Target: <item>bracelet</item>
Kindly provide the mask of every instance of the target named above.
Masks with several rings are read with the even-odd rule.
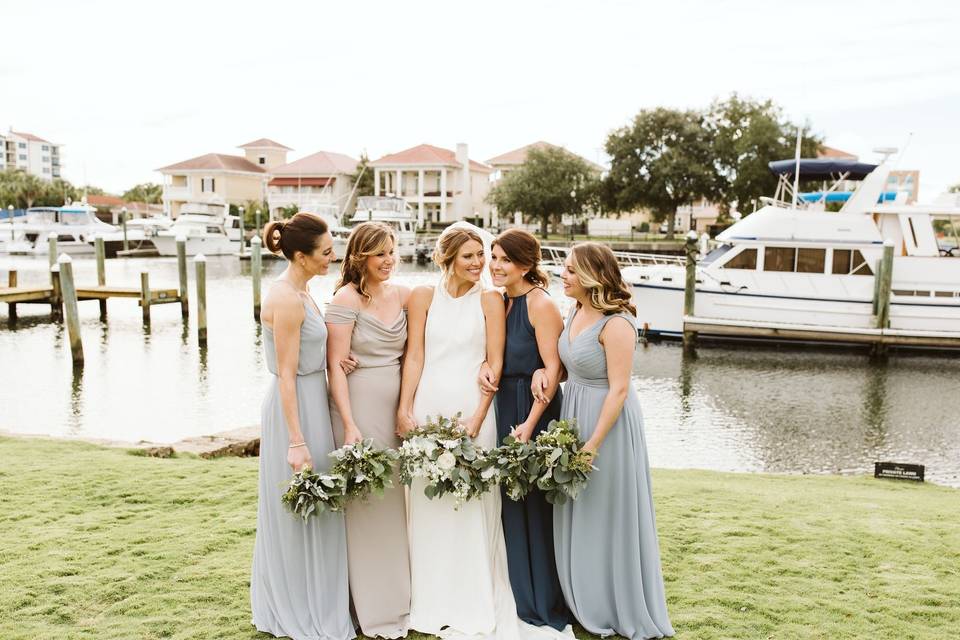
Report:
[[[306,446],[306,441],[295,444],[289,445],[289,449]]]

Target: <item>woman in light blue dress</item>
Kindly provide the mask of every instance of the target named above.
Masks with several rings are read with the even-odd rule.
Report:
[[[284,487],[294,472],[309,466],[323,473],[331,464],[327,454],[334,449],[325,375],[327,332],[322,315],[308,292],[309,279],[326,273],[333,256],[331,235],[322,219],[307,213],[299,213],[289,220],[269,223],[264,230],[265,245],[273,252],[281,251],[290,263],[264,299],[261,316],[267,367],[274,376],[262,407],[262,421],[257,528],[250,585],[252,623],[259,631],[296,640],[349,640],[356,637],[349,612],[346,539],[343,515],[326,513],[304,520],[288,511],[281,503]]]
[[[566,260],[562,276],[565,294],[577,302],[559,339],[559,355],[568,373],[561,411],[562,418],[576,421],[587,450],[594,452],[596,469],[577,499],[554,507],[554,534],[558,573],[568,607],[587,631],[604,636],[616,634],[635,640],[673,636],[666,606],[641,409],[630,379],[636,332],[630,291],[623,282],[616,259],[607,246],[592,242],[576,245]]]

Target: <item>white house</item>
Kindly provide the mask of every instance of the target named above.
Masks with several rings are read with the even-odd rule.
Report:
[[[460,143],[454,151],[426,144],[385,156],[371,163],[374,170],[375,195],[392,195],[404,198],[418,213],[418,217],[426,222],[447,223],[466,218],[478,219],[485,226],[491,225],[491,206],[484,201],[490,188],[490,175],[494,169],[485,164],[469,159],[467,145]]]
[[[29,133],[17,132],[10,129],[7,134],[0,134],[0,170],[9,169],[21,170],[45,180],[51,180],[62,177],[61,150],[59,145]]]
[[[327,151],[321,151],[286,164],[270,169],[271,178],[266,189],[271,218],[280,217],[281,210],[295,204],[299,210],[321,212],[335,209],[338,215],[350,216],[353,212],[355,203],[352,197],[353,175],[357,171],[358,161],[346,155]]]

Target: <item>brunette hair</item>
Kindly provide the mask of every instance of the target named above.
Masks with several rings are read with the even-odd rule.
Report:
[[[548,276],[539,267],[541,256],[541,247],[538,239],[532,234],[526,230],[514,228],[504,231],[493,240],[492,246],[500,246],[508,258],[517,265],[528,270],[523,277],[525,281],[539,287],[546,287],[548,283]]]
[[[341,276],[335,287],[335,292],[347,284],[353,284],[360,295],[369,302],[371,297],[366,290],[366,262],[368,257],[377,255],[388,250],[391,240],[393,244],[393,251],[396,251],[396,239],[393,229],[385,223],[370,221],[358,225],[351,231],[341,267]]]
[[[436,244],[433,254],[433,260],[441,269],[446,275],[453,264],[460,248],[467,242],[471,240],[478,242],[482,248],[483,242],[479,234],[470,229],[462,228],[457,228],[453,230],[442,234]]]
[[[607,315],[626,311],[636,317],[636,308],[631,302],[631,292],[623,280],[617,260],[609,247],[598,242],[586,242],[573,245],[570,255],[573,268],[582,286],[589,291],[591,306]]]
[[[263,237],[264,246],[271,252],[275,254],[281,252],[288,260],[292,260],[296,252],[301,252],[307,255],[311,254],[317,247],[321,236],[328,232],[328,227],[325,221],[317,215],[307,212],[298,212],[291,218],[287,220],[278,220],[269,222],[264,226]]]

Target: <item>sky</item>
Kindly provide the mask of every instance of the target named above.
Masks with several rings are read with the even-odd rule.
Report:
[[[827,144],[875,161],[874,147],[899,147],[896,168],[921,170],[920,201],[930,200],[960,177],[960,3],[945,0],[792,2],[670,0],[658,2],[484,0],[480,2],[369,0],[363,2],[71,1],[0,1],[0,129],[30,132],[63,145],[64,177],[76,184],[93,184],[118,193],[140,182],[161,182],[157,168],[210,152],[241,154],[236,146],[265,136],[293,148],[289,161],[322,150],[375,158],[425,142],[450,149],[467,142],[471,158],[482,161],[540,139],[558,144],[602,164],[605,137],[646,107],[702,108],[733,93],[777,102],[794,123],[808,121]]]

